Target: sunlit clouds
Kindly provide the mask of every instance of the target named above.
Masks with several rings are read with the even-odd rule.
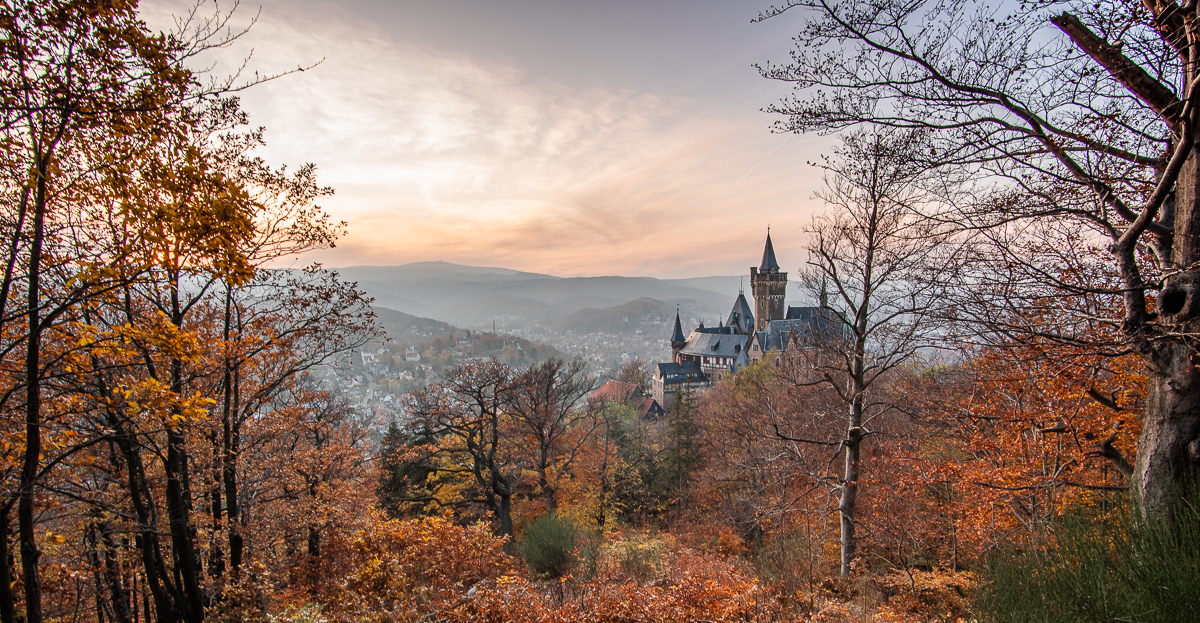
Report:
[[[266,126],[268,146],[261,154],[274,165],[316,162],[321,182],[337,190],[323,205],[337,219],[349,222],[349,233],[335,249],[305,257],[332,265],[389,265],[428,260],[499,266],[560,275],[622,274],[673,277],[741,273],[757,260],[766,226],[770,223],[780,259],[792,271],[802,262],[800,229],[819,206],[810,198],[820,181],[819,171],[804,163],[827,149],[825,139],[770,134],[770,118],[751,107],[742,111],[707,104],[700,98],[602,84],[568,85],[526,71],[507,60],[395,38],[369,15],[343,15],[328,5],[314,5],[302,13],[268,4],[248,36],[213,61],[222,72],[253,47],[250,68],[269,74],[324,60],[315,67],[251,88],[243,96],[253,124]],[[162,27],[167,3],[148,3],[144,9],[153,27]]]

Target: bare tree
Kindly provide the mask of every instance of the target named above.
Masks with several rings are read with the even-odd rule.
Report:
[[[436,455],[447,459],[436,464],[435,471],[442,474],[465,476],[474,486],[465,500],[440,499],[435,487],[427,500],[446,506],[479,503],[494,514],[501,535],[513,536],[512,500],[520,483],[518,448],[505,437],[509,409],[514,399],[512,370],[500,361],[492,360],[467,363],[447,373],[445,382],[414,393],[413,418],[412,426],[419,436],[436,443],[416,446],[411,451],[422,454],[417,460],[428,460]]]
[[[649,363],[640,357],[637,357],[623,363],[616,376],[616,380],[636,386],[639,391],[644,395],[650,395],[651,391],[651,382],[652,374]]]
[[[788,350],[783,371],[795,383],[808,386],[825,385],[835,391],[842,405],[845,428],[837,437],[801,437],[776,426],[776,434],[788,441],[833,448],[830,464],[842,455],[841,475],[826,478],[839,492],[841,574],[848,575],[856,550],[857,502],[863,441],[879,432],[875,422],[890,407],[877,388],[894,368],[914,361],[941,339],[941,329],[928,312],[937,308],[943,286],[929,275],[943,262],[948,235],[937,222],[921,216],[917,208],[932,197],[922,186],[931,171],[909,155],[926,147],[925,132],[877,130],[847,135],[835,157],[826,161],[826,188],[817,195],[831,207],[830,213],[815,218],[810,230],[808,267],[801,271],[801,280],[811,290],[820,292],[821,310],[808,334]]]
[[[519,437],[523,437],[527,440],[542,497],[549,512],[557,511],[557,476],[569,469],[585,444],[600,424],[600,420],[587,410],[579,407],[579,403],[594,387],[593,379],[585,375],[583,362],[567,363],[558,359],[550,359],[540,365],[532,367],[517,377],[513,385],[514,397],[511,409]]]
[[[1005,226],[1006,235],[1021,235],[1012,225],[1025,217],[1077,223],[1087,247],[1107,254],[1111,283],[1082,286],[1055,270],[1033,270],[1055,297],[1096,296],[1110,303],[1104,322],[1126,350],[1140,354],[1146,366],[1148,391],[1132,484],[1146,512],[1169,515],[1176,493],[1200,474],[1200,372],[1193,364],[1200,321],[1200,162],[1194,148],[1200,123],[1200,65],[1197,5],[1169,0],[1031,3],[997,9],[969,0],[877,0],[865,3],[831,3],[824,0],[790,0],[761,14],[762,19],[798,12],[804,20],[790,64],[761,67],[764,76],[794,83],[796,94],[770,109],[787,117],[777,126],[784,131],[837,130],[865,123],[930,131],[931,147],[913,156],[963,168],[976,176],[977,186],[1008,191],[957,216],[968,227]],[[1023,332],[1080,334],[1072,321],[1086,322],[1083,315],[1059,320],[1050,331],[1029,322]],[[1007,308],[1010,321],[1031,310],[1018,305]],[[1020,321],[1006,323],[1005,330],[1021,330]],[[1020,303],[1039,303],[1016,294]],[[988,267],[1013,268],[1002,261]],[[999,287],[1011,294],[1020,288]]]

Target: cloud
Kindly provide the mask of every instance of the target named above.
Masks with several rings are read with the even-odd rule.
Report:
[[[330,265],[391,264],[438,259],[571,275],[642,274],[668,277],[737,272],[757,261],[763,230],[770,222],[782,257],[801,245],[799,229],[815,206],[809,199],[820,177],[802,161],[814,158],[822,143],[769,134],[767,116],[752,111],[730,116],[683,97],[594,86],[580,89],[530,75],[506,62],[395,41],[379,28],[317,10],[287,11],[269,5],[248,36],[217,58],[217,71],[227,70],[255,45],[252,65],[268,73],[325,58],[317,67],[249,89],[243,102],[254,123],[267,126],[265,157],[274,164],[316,162],[322,182],[338,190],[323,206],[337,219],[349,221],[349,233],[335,249],[311,256]],[[161,24],[168,4],[152,2],[147,15]],[[802,259],[797,251],[782,261],[798,264]]]

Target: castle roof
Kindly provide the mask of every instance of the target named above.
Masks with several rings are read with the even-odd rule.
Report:
[[[748,337],[744,335],[702,333],[697,331],[692,333],[689,337],[686,344],[680,352],[681,355],[738,358],[744,351]]]
[[[701,369],[700,364],[694,360],[681,363],[671,362],[657,364],[656,376],[662,379],[664,384],[699,383],[704,383],[708,381],[707,377]]]
[[[779,271],[780,267],[776,258],[769,232],[768,232],[762,262],[759,268],[759,272],[766,272],[770,270]]]
[[[838,327],[843,326],[839,317],[830,309],[817,307],[789,307],[786,319],[770,321],[763,331],[757,332],[755,336],[759,347],[763,353],[773,350],[783,351],[788,342],[799,340],[803,343],[811,343],[815,340],[823,340],[836,338],[838,334]]]
[[[685,338],[682,331],[679,313],[677,309],[677,313],[674,325],[674,329],[670,341],[673,343],[684,342]]]
[[[810,306],[788,306],[785,319],[790,320],[807,319],[814,319],[822,316],[820,307]]]
[[[735,327],[737,333],[744,334],[748,334],[753,331],[755,323],[753,312],[746,299],[743,292],[739,292],[739,295],[735,302],[726,325]]]
[[[778,320],[769,322],[764,331],[757,332],[756,336],[760,349],[765,353],[773,350],[778,351],[783,351],[789,342],[798,339],[802,339],[808,335],[813,325],[812,321],[808,319],[794,319],[790,320]]]

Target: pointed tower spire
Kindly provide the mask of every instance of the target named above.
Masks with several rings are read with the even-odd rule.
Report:
[[[821,309],[824,309],[828,308],[828,300],[827,281],[825,276],[823,276],[821,288],[820,293],[820,299],[819,304]]]
[[[677,304],[677,312],[673,332],[671,337],[672,359],[678,362],[678,356],[680,351],[686,343],[686,339],[683,334],[681,326],[681,322],[679,312],[679,307]]]
[[[768,226],[766,242],[762,262],[758,272],[766,272],[771,271],[778,272],[780,268],[773,247]]]
[[[737,334],[742,335],[748,335],[755,329],[754,314],[743,292],[740,291],[725,326],[734,326]]]

